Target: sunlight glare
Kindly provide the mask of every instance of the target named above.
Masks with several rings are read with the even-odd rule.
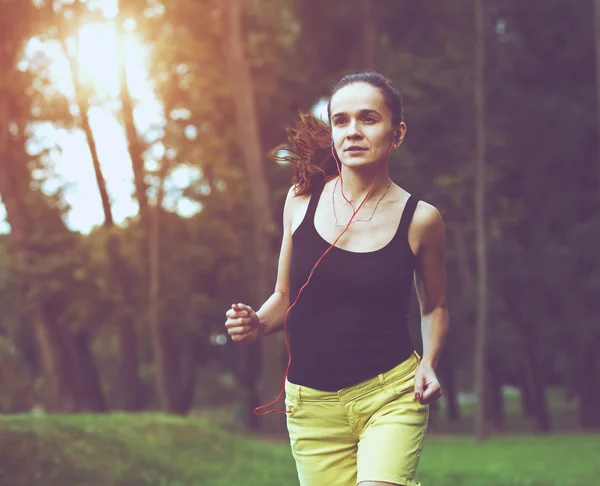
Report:
[[[78,48],[77,59],[82,82],[91,87],[100,98],[116,98],[119,94],[119,71],[118,67],[119,47],[117,40],[115,23],[87,23],[80,28],[77,38]],[[147,49],[133,33],[127,31],[123,36],[123,46],[126,63],[126,72],[129,89],[135,99],[145,101],[154,98],[148,79],[148,54]]]
[[[89,0],[88,4],[90,8],[94,9],[98,9],[102,11],[105,17],[110,18],[114,18],[118,13],[119,9],[118,5],[119,1],[117,0]]]
[[[80,28],[77,38],[78,51],[77,58],[80,79],[84,85],[93,87],[95,94],[103,98],[109,97],[113,98],[119,95],[119,79],[117,65],[118,46],[114,27],[103,24],[86,24]]]

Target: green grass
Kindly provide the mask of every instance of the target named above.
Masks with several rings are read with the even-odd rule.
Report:
[[[66,416],[0,416],[0,486],[218,486],[242,484],[248,486],[284,486],[297,484],[294,465],[287,443],[262,440],[223,431],[202,418],[183,418],[154,414],[127,415],[114,414],[98,416],[90,415]],[[477,444],[469,437],[428,437],[418,475],[425,486],[587,486],[600,485],[600,435],[572,435],[498,437],[484,444]]]
[[[600,485],[600,464],[598,460],[600,452],[600,435],[554,435],[545,437],[535,436],[516,436],[495,438],[485,443],[476,443],[472,438],[458,437],[430,438],[426,445],[419,469],[419,474],[424,486],[591,486]]]

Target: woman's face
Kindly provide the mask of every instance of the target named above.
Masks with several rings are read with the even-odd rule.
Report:
[[[392,126],[392,114],[380,90],[366,83],[359,82],[348,85],[342,88],[333,95],[330,105],[332,137],[339,159],[347,167],[360,167],[381,161],[385,159],[392,144],[400,145],[407,127],[402,123],[397,127]],[[396,135],[400,136],[398,142],[393,141]]]

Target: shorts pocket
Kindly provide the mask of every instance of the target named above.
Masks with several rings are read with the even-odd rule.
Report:
[[[409,374],[390,383],[393,394],[396,398],[405,395],[414,391],[416,369]]]
[[[298,407],[297,400],[292,396],[288,396],[287,394],[284,401],[285,405],[286,415],[289,417],[294,415]]]
[[[406,380],[399,381],[393,384],[392,388],[394,396],[397,398],[406,394],[414,391],[414,379],[410,379],[405,381]]]

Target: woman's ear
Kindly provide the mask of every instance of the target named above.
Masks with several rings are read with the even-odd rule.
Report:
[[[406,124],[403,121],[397,128],[395,133],[394,142],[397,146],[402,143],[404,139],[406,134],[407,128]]]

